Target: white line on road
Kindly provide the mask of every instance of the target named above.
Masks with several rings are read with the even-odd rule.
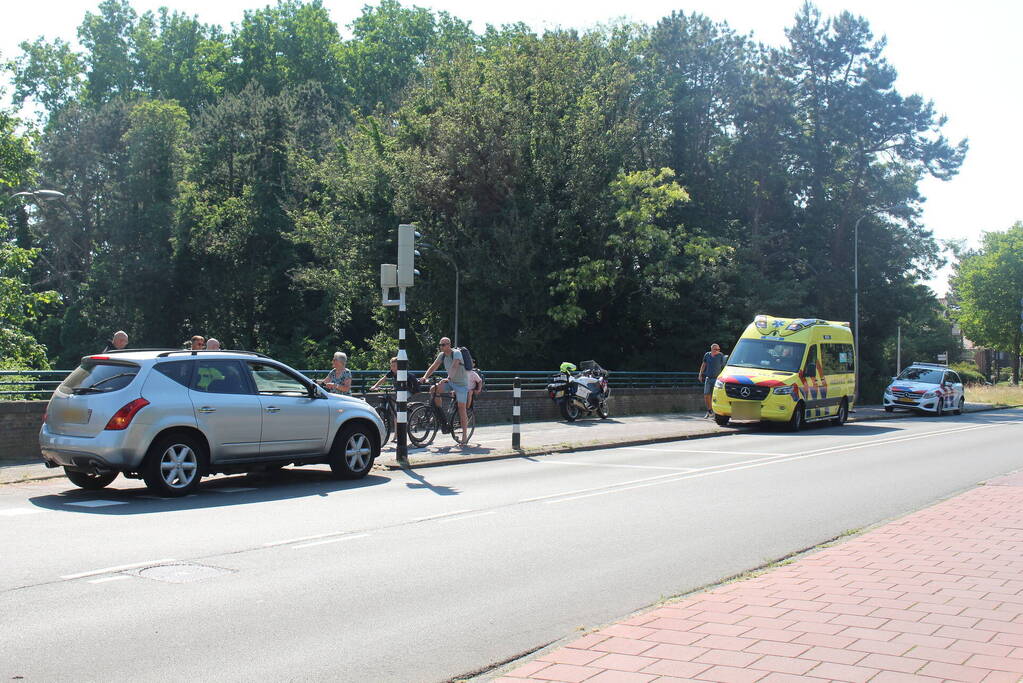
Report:
[[[88,501],[69,502],[64,504],[70,506],[76,506],[92,508],[111,506],[117,505],[128,504],[127,501],[94,500],[86,500]]]
[[[168,558],[111,567],[95,570],[74,574],[61,576],[60,578],[66,580],[72,580],[92,576],[117,572],[129,569],[133,569],[146,566],[174,562],[177,560]]]
[[[881,440],[863,444],[831,447],[803,453],[792,454],[704,468],[695,472],[664,477],[660,481],[638,482],[629,482],[581,491],[550,495],[539,499],[547,498],[546,504],[556,504],[601,495],[668,483],[672,483],[719,474],[777,464],[782,464],[832,453],[838,451],[854,450],[873,446],[919,439],[927,437],[984,428],[1001,426],[1006,423],[1001,423],[949,429],[938,432]]]
[[[626,446],[620,450],[634,450],[660,452],[681,453],[710,454],[748,456],[771,456],[780,455],[777,453],[741,451],[725,451],[702,449],[704,450],[654,447]]]
[[[475,514],[452,517],[440,520],[439,519],[439,523],[449,523],[449,522],[466,520],[496,514],[496,511],[490,511],[480,512]]]
[[[6,516],[10,517],[33,514],[43,512],[43,510],[26,508],[14,508],[12,509],[0,510],[0,516]]]
[[[344,541],[361,538],[368,537],[370,534],[355,534],[351,535],[348,535],[300,544],[292,546],[295,549],[299,549]]]
[[[412,523],[432,520],[447,517],[453,516],[469,512],[473,510],[465,509],[453,511],[423,517],[415,518],[411,520]]]
[[[324,538],[337,536],[349,532],[337,531],[320,534],[293,538],[279,541],[264,543],[262,547],[272,547]]]
[[[110,576],[97,579],[89,580],[88,583],[93,584],[97,584],[127,579],[131,578],[130,576],[121,574],[117,574],[119,575]]]
[[[680,472],[687,472],[696,471],[695,468],[676,467],[647,465],[633,465],[623,464],[579,462],[548,460],[545,458],[536,460],[536,462],[544,464],[552,464],[597,467],[660,470],[670,470]]]

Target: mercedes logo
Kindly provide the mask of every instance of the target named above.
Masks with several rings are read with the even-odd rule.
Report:
[[[740,390],[740,396],[744,398],[749,398],[751,391],[749,387],[747,386],[743,386]]]

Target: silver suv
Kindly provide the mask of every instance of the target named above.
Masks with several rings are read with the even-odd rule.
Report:
[[[385,427],[374,409],[360,399],[330,394],[297,371],[259,353],[233,351],[124,350],[84,357],[79,367],[66,378],[51,397],[40,433],[41,453],[48,467],[63,467],[70,482],[85,489],[102,489],[121,473],[130,478],[142,478],[151,490],[165,496],[183,496],[196,490],[203,475],[272,469],[290,464],[328,463],[336,476],[347,480],[366,476],[379,452]]]

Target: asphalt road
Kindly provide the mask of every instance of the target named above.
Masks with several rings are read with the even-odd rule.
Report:
[[[0,486],[0,679],[35,681],[279,680],[438,681],[465,674],[623,616],[652,602],[721,580],[848,532],[908,513],[999,474],[1023,467],[1023,410],[812,428],[802,433],[761,432],[682,442],[372,474],[362,482],[335,482],[322,469],[288,470],[273,478],[219,477],[207,482],[199,494],[182,500],[151,499],[140,483],[119,479],[114,488],[99,492],[79,492],[62,479]]]

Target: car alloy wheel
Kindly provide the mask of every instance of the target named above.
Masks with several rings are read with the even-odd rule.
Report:
[[[359,431],[350,436],[345,445],[345,458],[349,468],[353,471],[361,471],[367,467],[372,457],[372,448],[367,436]]]
[[[197,475],[199,470],[198,458],[194,451],[186,444],[174,444],[167,448],[161,456],[159,469],[165,485],[172,489],[185,489],[190,485]]]

